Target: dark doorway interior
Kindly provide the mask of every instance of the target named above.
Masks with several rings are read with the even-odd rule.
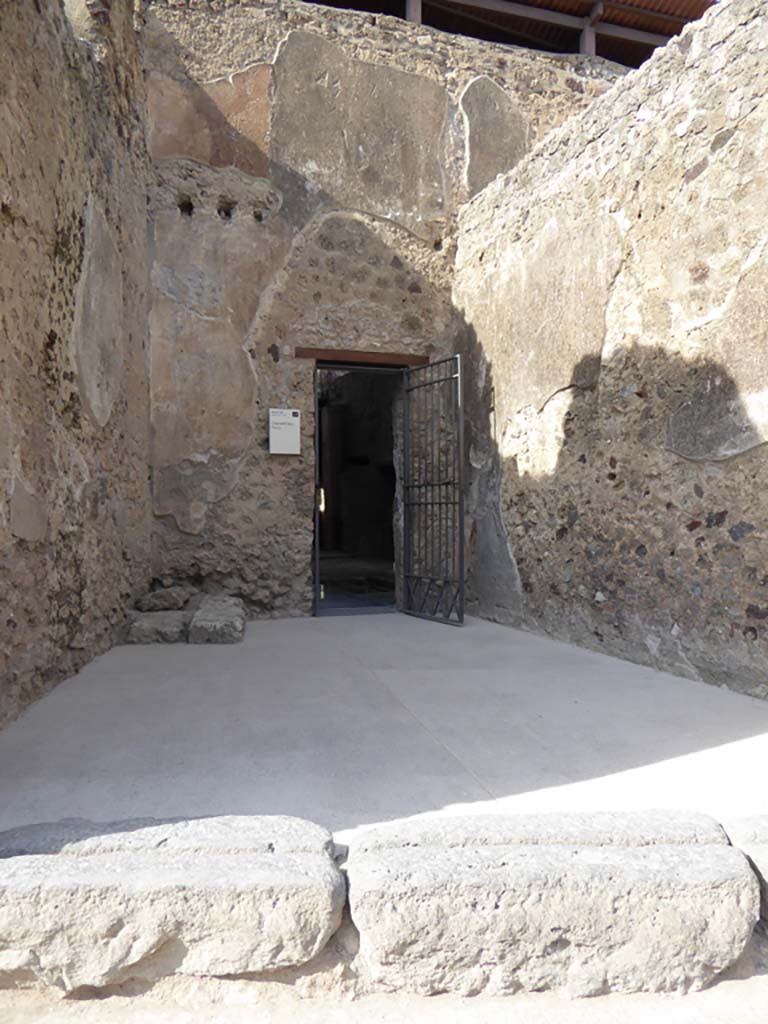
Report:
[[[393,404],[401,384],[401,373],[388,370],[318,367],[317,376],[319,474],[320,496],[317,570],[320,585],[317,591],[317,614],[350,614],[395,609],[395,554],[393,516],[396,488],[393,429]]]

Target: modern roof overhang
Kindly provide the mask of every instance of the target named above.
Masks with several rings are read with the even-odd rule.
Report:
[[[652,52],[682,30],[686,24],[699,18],[717,0],[350,0],[324,0],[332,6],[355,8],[403,16],[413,22],[460,34],[555,52],[596,54],[634,67],[643,62]]]
[[[438,0],[438,7],[488,12],[501,16],[514,33],[515,25],[529,36],[540,34],[544,43],[554,43],[559,32],[561,37],[578,34],[578,52],[593,55],[597,52],[597,38],[610,39],[652,48],[663,45],[689,22],[701,16],[717,0],[596,0],[487,0]],[[431,0],[406,0],[406,18],[421,22],[424,8],[431,6]]]

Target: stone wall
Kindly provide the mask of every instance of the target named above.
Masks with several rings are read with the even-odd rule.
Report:
[[[628,658],[768,697],[768,488],[768,216],[768,20],[762,0],[728,0],[562,129],[555,131],[511,173],[492,184],[461,213],[455,297],[470,326],[465,344],[475,369],[473,403],[486,417],[472,438],[475,568],[507,562],[503,577],[474,572],[475,599],[482,613]]]
[[[143,124],[143,88],[131,2],[116,0],[96,19],[81,0],[61,2],[0,4],[0,342],[0,724],[108,645],[132,595],[148,578],[149,525],[146,456],[148,445],[148,390],[146,360],[146,159]]]
[[[309,611],[314,477],[312,363],[293,357],[296,346],[434,355],[453,351],[464,328],[450,301],[457,205],[518,161],[537,139],[604,91],[623,71],[601,61],[533,53],[440,34],[396,19],[291,3],[154,1],[147,10],[146,33],[150,147],[156,178],[151,210],[154,256],[151,332],[155,574],[241,594],[258,615],[302,614]],[[268,409],[285,405],[302,413],[302,456],[268,456]]]

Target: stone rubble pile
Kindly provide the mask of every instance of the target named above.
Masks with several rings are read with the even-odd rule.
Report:
[[[136,600],[136,610],[130,613],[124,636],[125,642],[133,644],[173,643],[236,643],[244,638],[247,611],[241,599],[227,595],[200,593],[191,587],[172,584],[150,591]]]
[[[551,989],[580,997],[608,992],[683,991],[704,987],[738,960],[748,947],[759,915],[759,882],[747,857],[712,819],[696,814],[648,812],[477,817],[414,820],[366,829],[354,840],[342,869],[342,853],[324,828],[296,818],[231,816],[159,821],[144,819],[102,824],[73,819],[0,833],[0,988],[43,984],[70,993],[171,976],[222,977],[241,975],[293,984],[310,974],[318,984],[356,994],[379,992],[498,994]],[[768,817],[733,824],[731,837],[741,836],[765,879]]]

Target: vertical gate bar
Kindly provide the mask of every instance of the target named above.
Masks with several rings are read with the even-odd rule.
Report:
[[[455,382],[455,366],[452,366],[452,370],[450,387],[451,393],[453,443],[452,448],[451,496],[452,532],[452,606],[454,601],[458,567],[457,554],[457,540],[458,526],[456,511],[456,478],[457,474],[456,435],[456,420],[457,412]]]
[[[428,519],[429,513],[429,489],[428,485],[429,475],[429,388],[430,368],[428,364],[424,369],[425,386],[422,390],[423,406],[423,445],[424,459],[422,468],[423,496],[423,533],[424,547],[423,574],[425,578],[425,585],[422,604],[422,609],[428,613],[427,602],[429,598],[429,578],[430,574],[429,563],[429,523]]]
[[[421,409],[421,392],[415,388],[412,394],[413,422],[412,426],[413,442],[413,482],[412,495],[414,562],[413,571],[413,607],[416,611],[419,591],[419,576],[421,569],[421,525],[420,520],[421,514],[420,495],[421,471],[420,467],[421,449],[420,427]],[[413,371],[414,385],[419,381],[419,371]]]
[[[418,484],[419,480],[418,461],[418,392],[412,389],[410,410],[412,415],[411,429],[412,435],[412,475],[411,498],[411,521],[412,567],[411,594],[413,602],[415,599],[416,578],[418,571],[419,552],[418,541]]]
[[[415,508],[416,513],[415,538],[417,555],[415,569],[415,601],[420,600],[420,578],[422,570],[422,527],[421,523],[422,509],[422,491],[421,487],[422,477],[422,439],[421,435],[422,417],[422,395],[420,390],[415,393],[415,400],[417,407],[417,420],[416,439],[418,444],[415,471],[415,478],[417,485],[415,492],[416,503]]]
[[[429,401],[428,386],[430,373],[428,364],[424,369],[425,386],[422,390],[423,406],[423,429],[424,459],[422,467],[423,497],[423,560],[422,571],[425,578],[421,606],[424,611],[429,595],[429,565],[428,542],[429,535],[428,516],[429,512],[428,497],[429,491],[428,487],[429,471],[428,461],[429,455],[429,412],[428,405]]]
[[[419,508],[419,537],[420,547],[419,574],[421,578],[421,587],[419,595],[419,610],[424,611],[424,590],[425,564],[427,556],[427,506],[424,498],[426,490],[424,483],[425,460],[424,429],[426,425],[427,405],[426,387],[421,387],[419,394],[420,413],[419,418],[419,451],[420,457],[419,476],[421,495],[421,504]],[[427,379],[426,367],[423,372],[425,381]]]
[[[456,386],[458,413],[458,441],[457,445],[458,461],[458,509],[459,529],[458,533],[459,549],[459,621],[464,622],[464,600],[465,596],[464,565],[465,554],[464,549],[464,489],[463,485],[464,469],[463,379],[461,361],[461,356],[456,354]]]
[[[443,434],[442,425],[443,385],[439,382],[437,396],[438,400],[437,457],[437,499],[439,503],[437,507],[437,527],[438,535],[437,539],[438,555],[438,575],[442,581],[440,603],[442,605],[445,588],[445,572],[443,546],[443,508],[442,453]]]
[[[438,387],[438,499],[440,503],[438,507],[438,542],[440,562],[440,575],[442,580],[439,612],[444,616],[444,606],[446,582],[446,570],[444,544],[443,537],[448,534],[443,528],[445,491],[443,478],[442,451],[444,439],[443,432],[444,377],[442,373]]]
[[[408,391],[409,379],[409,372],[406,368],[402,375],[402,427],[403,431],[402,454],[402,482],[403,522],[402,553],[401,600],[405,611],[409,606],[408,594],[410,565],[410,547],[409,536],[410,530],[409,513],[410,453]]]
[[[435,435],[434,412],[434,386],[435,368],[431,367],[429,377],[430,382],[427,389],[429,396],[429,437],[428,446],[429,464],[428,475],[429,485],[428,494],[430,503],[428,507],[429,511],[429,527],[428,531],[429,543],[429,573],[431,582],[436,575],[434,560],[434,523],[433,519],[434,507],[431,503],[434,495],[434,445]],[[432,581],[429,588],[432,590]]]
[[[431,522],[432,536],[432,556],[433,568],[432,573],[435,578],[435,595],[434,602],[435,614],[439,614],[440,592],[440,567],[439,563],[440,555],[438,538],[439,534],[439,522],[440,506],[434,503],[439,499],[439,475],[437,467],[439,455],[440,430],[439,419],[439,389],[440,369],[438,366],[433,376],[432,399],[433,439],[432,446],[432,518]]]
[[[447,507],[449,539],[446,544],[451,546],[447,552],[448,561],[447,574],[450,581],[449,590],[449,598],[446,610],[447,619],[450,619],[451,611],[455,589],[455,521],[454,490],[455,468],[454,460],[455,452],[455,415],[453,383],[453,362],[451,362],[446,387],[446,397],[450,434],[450,451],[448,457],[448,465],[446,471],[446,499],[449,503]]]
[[[437,567],[437,574],[440,579],[439,597],[437,604],[437,612],[442,615],[445,587],[445,578],[443,562],[442,535],[443,496],[441,464],[442,460],[443,431],[442,410],[443,375],[441,371],[436,387],[436,431],[437,435],[436,466],[436,481],[437,521],[436,525]]]
[[[313,588],[313,615],[318,616],[320,607],[320,521],[319,498],[320,476],[320,432],[318,387],[319,383],[319,370],[315,362],[313,373],[314,430],[315,479],[314,494],[314,523],[313,566],[314,571]]]

